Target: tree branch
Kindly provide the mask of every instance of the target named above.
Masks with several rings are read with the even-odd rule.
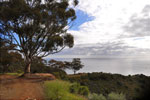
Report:
[[[54,52],[48,52],[47,55],[45,51],[45,55],[44,53],[42,56],[39,57],[45,57],[51,54],[54,54],[59,52],[63,50],[66,46],[63,46],[61,49]]]

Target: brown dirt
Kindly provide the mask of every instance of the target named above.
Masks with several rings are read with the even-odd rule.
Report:
[[[44,100],[44,94],[42,84],[45,79],[43,81],[42,78],[33,78],[35,79],[27,78],[18,78],[17,76],[7,75],[0,75],[0,100]]]

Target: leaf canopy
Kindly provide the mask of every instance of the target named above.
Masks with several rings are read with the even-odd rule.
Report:
[[[72,48],[74,43],[74,39],[71,34],[67,33],[68,28],[67,28],[76,18],[75,10],[71,7],[69,5],[69,1],[67,0],[5,0],[1,2],[0,3],[0,34],[2,39],[6,40],[10,43],[8,44],[13,44],[17,46],[14,50],[20,51],[26,58],[30,58],[31,59],[38,56],[39,57],[44,57],[50,54],[56,53],[62,50],[63,48],[68,47]],[[77,0],[74,0],[74,6],[76,6],[78,2]]]

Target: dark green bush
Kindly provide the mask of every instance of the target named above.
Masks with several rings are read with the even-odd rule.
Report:
[[[71,93],[80,94],[81,95],[88,96],[89,92],[89,91],[88,87],[84,86],[80,86],[80,84],[78,83],[73,83],[70,87],[69,89]]]
[[[69,89],[71,93],[79,94],[78,93],[78,92],[80,88],[80,84],[78,83],[73,83],[70,87]]]
[[[52,72],[51,73],[56,76],[56,78],[61,79],[67,79],[67,76],[66,72],[65,72],[61,70]]]
[[[127,100],[150,100],[149,98],[150,98],[149,92],[150,90],[150,78],[149,76],[141,75],[125,76],[117,74],[103,73],[97,73],[93,72],[95,73],[79,74],[68,76],[68,80],[72,82],[76,82],[80,83],[80,84],[88,87],[91,93],[94,93],[101,94],[101,93],[106,96],[110,93],[112,92],[123,93],[126,97]]]
[[[80,95],[88,96],[89,95],[89,91],[88,87],[84,86],[80,86],[79,91],[78,91]]]

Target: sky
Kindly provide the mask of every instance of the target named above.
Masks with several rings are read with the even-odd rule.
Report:
[[[150,56],[150,1],[148,0],[79,0],[79,5],[75,8],[76,12],[77,18],[73,23],[73,27],[72,27],[67,31],[70,33],[74,36],[75,40],[75,44],[73,48],[69,49],[67,48],[65,49],[61,52],[55,55],[61,55],[68,56],[74,55],[91,56],[142,56]],[[72,4],[72,2],[69,3]]]

